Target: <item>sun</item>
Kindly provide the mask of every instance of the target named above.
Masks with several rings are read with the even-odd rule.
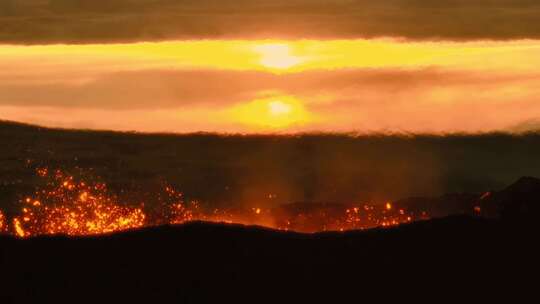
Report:
[[[260,57],[259,61],[261,65],[267,68],[274,69],[286,69],[294,67],[302,62],[301,58],[292,54],[291,49],[289,45],[284,43],[272,43],[270,44],[264,44],[255,46],[254,50]]]
[[[299,100],[290,96],[282,96],[278,97],[259,99],[237,105],[230,109],[228,114],[230,118],[236,122],[260,128],[281,129],[294,125],[299,125],[308,123],[312,121],[313,117],[306,109],[303,103]]]
[[[279,100],[275,100],[277,101],[270,101],[268,104],[269,111],[271,115],[276,116],[282,116],[290,114],[292,111],[292,106]]]

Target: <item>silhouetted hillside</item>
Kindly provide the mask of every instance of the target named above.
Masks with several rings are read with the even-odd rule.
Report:
[[[533,177],[522,177],[514,183],[502,190],[492,192],[485,199],[481,200],[481,207],[485,210],[486,214],[494,216],[501,216],[505,219],[509,220],[524,221],[530,221],[532,220],[536,222],[540,211],[540,179]]]
[[[450,215],[463,214],[472,214],[481,196],[480,194],[461,193],[459,194],[446,194],[441,196],[429,197],[415,197],[402,199],[395,201],[395,205],[405,207],[409,210],[418,213],[424,211],[428,213],[432,217],[442,217]]]
[[[461,217],[454,217],[417,223],[390,229],[361,232],[306,234],[289,233],[245,226],[196,223],[175,227],[160,227],[105,236],[80,238],[46,237],[22,240],[0,236],[1,303],[69,302],[105,303],[116,302],[171,303],[214,303],[219,302],[276,303],[336,301],[378,299],[383,302],[402,299],[431,302],[440,297],[458,299],[473,299],[484,300],[515,291],[517,286],[524,290],[512,297],[516,299],[526,294],[533,283],[539,250],[535,242],[535,233],[525,227],[514,227],[495,221]]]

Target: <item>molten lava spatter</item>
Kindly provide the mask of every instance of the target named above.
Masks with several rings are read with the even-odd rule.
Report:
[[[137,205],[121,203],[119,198],[111,193],[105,183],[75,177],[60,170],[51,171],[45,167],[36,170],[38,176],[47,182],[31,195],[20,200],[20,213],[10,219],[0,212],[0,232],[22,237],[41,235],[61,234],[79,236],[109,233],[142,227],[169,224],[181,224],[192,221],[204,221],[266,226],[275,229],[307,232],[356,230],[378,227],[388,227],[428,218],[427,213],[415,214],[388,202],[382,205],[361,204],[354,205],[304,203],[291,204],[272,209],[256,207],[221,209],[202,208],[197,201],[185,202],[182,193],[169,186],[164,186],[162,191],[151,195],[159,199],[157,204]]]
[[[281,229],[305,232],[360,230],[378,227],[389,227],[411,222],[417,220],[422,220],[428,218],[426,213],[421,213],[417,215],[402,208],[396,208],[389,202],[382,206],[378,205],[353,205],[349,206],[337,204],[298,203],[286,205],[277,210],[275,216],[277,227]]]
[[[183,194],[170,186],[166,186],[165,189],[167,201],[165,203],[165,207],[166,214],[163,216],[166,217],[166,223],[171,224],[181,224],[192,221],[201,219],[201,214],[198,202],[194,201],[188,203],[184,202]]]
[[[256,225],[265,226],[273,228],[279,228],[273,223],[275,222],[271,217],[269,210],[264,210],[260,208],[234,209],[232,208],[228,210],[217,208],[206,209],[201,207],[200,203],[196,201],[185,202],[182,193],[167,185],[165,188],[165,203],[163,207],[167,212],[163,217],[167,219],[166,224],[181,224],[192,221],[200,221],[224,223],[232,223],[250,225]],[[158,219],[154,224],[164,223],[163,221]]]
[[[7,226],[5,217],[1,211],[0,212],[0,233],[6,232],[7,230]]]
[[[50,182],[30,196],[20,201],[21,207],[21,214],[13,219],[13,232],[20,237],[49,234],[88,235],[108,233],[145,226],[145,214],[141,208],[122,206],[115,197],[109,193],[104,183],[92,183],[75,180],[73,176],[67,175],[60,171],[56,171],[50,175]],[[48,176],[48,170],[39,168],[38,174],[43,177]]]

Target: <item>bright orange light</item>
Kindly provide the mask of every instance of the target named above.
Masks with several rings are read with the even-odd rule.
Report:
[[[196,220],[202,221],[265,226],[281,230],[306,232],[355,230],[379,227],[391,227],[416,220],[429,218],[426,212],[422,212],[420,217],[411,212],[388,203],[384,205],[374,205],[322,206],[313,205],[298,209],[263,209],[259,207],[253,207],[246,209],[204,209],[197,201],[185,202],[182,193],[169,186],[165,187],[165,195],[156,195],[166,200],[159,210],[158,217],[147,216],[143,205],[137,207],[119,204],[117,197],[110,193],[104,183],[84,182],[56,170],[52,176],[40,176],[44,178],[52,178],[45,188],[38,188],[34,195],[40,198],[40,204],[35,204],[36,200],[31,197],[21,200],[22,207],[19,215],[7,219],[0,211],[0,233],[8,233],[21,238],[50,234],[91,235],[114,232],[141,227],[168,224],[180,224]],[[69,181],[69,187],[64,186],[64,181]]]
[[[238,105],[229,110],[227,116],[234,121],[257,127],[268,128],[284,128],[293,125],[304,124],[313,121],[313,117],[305,108],[302,102],[294,97],[286,96],[278,96],[276,97],[260,99],[247,103]]]
[[[15,218],[13,221],[14,226],[16,235],[20,237],[24,237],[28,235],[22,227],[20,222],[18,218]]]
[[[76,182],[72,176],[57,171],[50,177],[54,180],[45,188],[35,193],[39,199],[26,198],[20,202],[24,205],[21,215],[13,219],[13,229],[15,234],[20,237],[24,237],[42,234],[52,234],[85,235],[107,233],[140,227],[144,224],[146,216],[141,208],[123,206],[117,202],[115,196],[109,195],[105,185],[101,183],[89,184],[82,182]],[[42,205],[41,201],[47,203]]]
[[[7,224],[4,216],[2,212],[0,210],[0,233],[5,231],[6,229],[7,231]]]

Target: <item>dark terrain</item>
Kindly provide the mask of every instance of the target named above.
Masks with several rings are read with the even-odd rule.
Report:
[[[254,227],[200,223],[174,227],[160,227],[105,236],[80,238],[46,237],[23,240],[0,236],[1,270],[0,297],[1,303],[48,303],[52,302],[123,303],[137,302],[150,303],[225,303],[244,302],[248,303],[341,302],[348,298],[355,302],[374,299],[384,303],[393,300],[434,302],[439,299],[470,300],[485,300],[509,295],[515,300],[533,292],[538,264],[537,234],[527,225],[462,217],[452,217],[412,224],[392,229],[361,232],[315,234],[311,235],[280,232]]]
[[[479,301],[483,303],[504,297],[516,302],[534,295],[535,276],[540,265],[537,228],[540,197],[540,179],[525,177],[502,190],[492,193],[481,201],[483,208],[494,210],[494,219],[461,215],[422,221],[387,229],[307,234],[271,230],[262,227],[196,222],[178,226],[164,226],[91,237],[48,236],[20,239],[9,236],[0,236],[0,300],[4,303],[68,302],[87,303],[133,302],[154,303],[237,303],[344,302],[348,299],[357,302],[361,300],[384,302],[394,301],[437,302],[441,299],[457,301]]]
[[[276,136],[221,136],[209,134],[175,135],[152,135],[47,129],[11,123],[0,123],[0,208],[8,213],[19,197],[34,190],[37,181],[31,168],[40,165],[69,169],[77,167],[92,171],[116,189],[141,189],[148,193],[162,180],[166,180],[207,204],[239,204],[277,192],[278,200],[265,202],[272,207],[294,202],[343,202],[352,197],[366,199],[397,199],[396,204],[414,210],[429,209],[436,218],[393,228],[335,233],[300,234],[257,227],[196,222],[178,226],[164,226],[93,237],[48,236],[24,239],[0,235],[0,303],[128,303],[132,302],[155,303],[298,303],[321,302],[331,303],[358,302],[439,302],[443,300],[489,302],[509,295],[510,302],[520,302],[521,297],[534,296],[539,258],[537,226],[540,202],[540,180],[528,176],[540,176],[540,136],[535,134],[516,136],[502,134],[433,136],[361,136],[331,135]],[[479,206],[486,217],[472,216],[471,208]]]

